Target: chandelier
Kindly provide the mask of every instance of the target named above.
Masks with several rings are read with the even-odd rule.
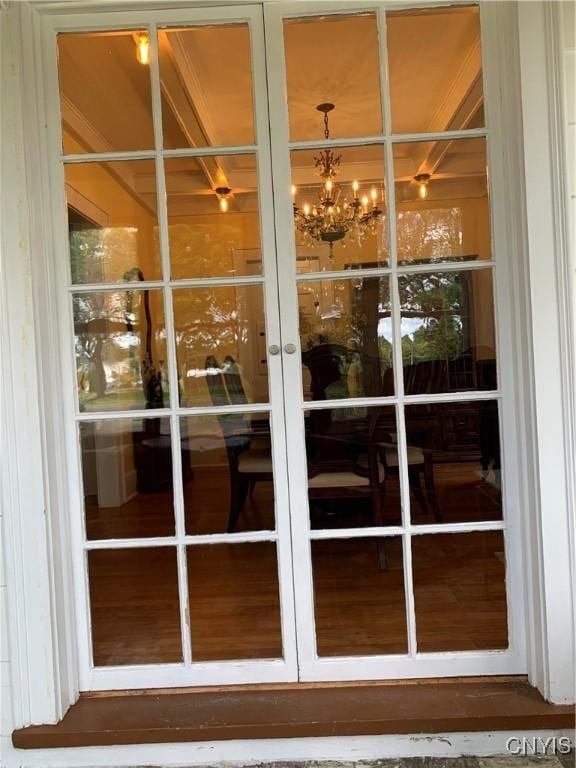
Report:
[[[342,155],[336,155],[331,149],[325,148],[314,159],[316,175],[322,179],[323,183],[318,193],[318,202],[314,204],[304,203],[301,208],[296,205],[295,199],[297,188],[292,185],[294,219],[296,228],[303,236],[304,243],[311,246],[315,241],[328,242],[330,249],[330,258],[333,254],[333,244],[348,236],[360,246],[366,236],[376,234],[377,223],[383,213],[378,207],[378,192],[376,188],[371,189],[370,195],[361,195],[358,180],[351,183],[351,196],[347,197],[335,182],[335,178],[339,171]],[[315,108],[324,114],[324,138],[330,140],[329,121],[329,113],[336,107],[330,103],[322,103]]]

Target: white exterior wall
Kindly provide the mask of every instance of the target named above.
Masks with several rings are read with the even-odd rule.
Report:
[[[568,212],[570,227],[570,233],[572,268],[572,296],[576,307],[576,5],[572,2],[563,2],[562,7],[562,25],[564,32],[563,46],[564,80],[564,96],[566,127],[567,179],[568,185]]]
[[[7,633],[6,600],[6,582],[3,556],[2,551],[2,516],[0,511],[0,767],[2,763],[2,747],[5,739],[9,737],[12,729],[11,724],[11,697],[10,674]]]
[[[6,574],[4,561],[3,538],[3,525],[4,521],[3,514],[2,501],[0,497],[0,766],[3,766],[2,755],[12,729],[12,708],[8,638],[8,629],[6,609]],[[0,9],[0,53],[4,47],[5,26],[3,22],[4,15]],[[0,146],[3,139],[1,112],[1,101],[0,104]],[[0,55],[0,77],[3,68],[6,64]],[[3,419],[2,406],[0,397],[0,419]],[[0,176],[0,195],[3,193]],[[0,458],[5,458],[0,450]],[[4,351],[0,347],[0,354]],[[0,318],[3,314],[0,310]]]
[[[576,340],[576,5],[573,1],[562,3],[561,23],[564,31],[563,46],[564,106],[566,137],[566,164],[567,195],[570,260],[570,266],[573,334],[572,338]],[[576,552],[573,548],[572,555],[572,580],[573,594],[576,595]],[[576,549],[576,510],[573,510],[572,522],[573,526],[571,540]],[[576,350],[573,350],[573,381],[576,382]],[[576,477],[573,481],[576,489]]]

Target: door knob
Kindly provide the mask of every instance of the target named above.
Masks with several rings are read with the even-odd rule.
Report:
[[[272,344],[269,348],[269,353],[272,355],[278,355],[280,351],[280,347],[276,344]]]
[[[284,347],[284,351],[288,354],[293,354],[295,353],[297,348],[295,344],[291,343],[287,343]]]

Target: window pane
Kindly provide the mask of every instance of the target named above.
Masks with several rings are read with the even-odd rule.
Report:
[[[482,68],[479,10],[477,6],[458,7],[387,12],[387,28],[392,126],[395,133],[433,132],[484,126]]]
[[[137,52],[136,37],[145,30],[98,32],[58,35],[58,60],[64,153],[69,154],[93,152],[129,151],[150,149],[154,147],[149,64],[140,64],[136,56]]]
[[[494,307],[491,269],[481,270],[407,274],[399,277],[401,312],[402,351],[405,393],[409,395],[472,390],[491,390],[497,387]]]
[[[258,530],[273,530],[275,526],[275,511],[270,424],[267,413],[237,414],[188,416],[181,419],[181,427],[186,531],[189,535]],[[237,380],[233,374],[223,374],[215,386],[232,389]]]
[[[317,649],[319,656],[350,656],[407,653],[407,644],[402,543],[400,536],[360,539],[311,541],[314,590]]]
[[[408,460],[411,490],[411,517],[414,524],[474,522],[502,519],[501,454],[497,400],[484,401],[405,406],[406,429],[408,444]],[[494,375],[493,369],[488,373]]]
[[[234,659],[261,659],[282,657],[282,644],[276,544],[272,542],[188,546],[188,580],[193,661],[203,661]]]
[[[256,155],[228,155],[213,157],[169,159],[165,161],[171,270],[172,279],[189,278],[218,277],[259,274],[262,272]]]
[[[297,265],[297,272],[313,272],[387,266],[389,257],[387,213],[385,195],[384,148],[380,145],[295,151],[291,154]]]
[[[412,542],[417,641],[418,652],[458,651],[508,648],[504,539],[501,531],[478,532],[414,536]]]
[[[464,140],[401,144],[394,144],[395,192],[396,196],[398,260],[400,264],[414,264],[455,261],[491,260],[491,237],[487,174],[486,139],[466,139]]]
[[[133,279],[148,280],[161,280],[162,272],[158,241],[155,164],[151,159],[108,163],[94,163],[66,164],[65,169],[72,284],[120,282]]]
[[[87,553],[90,590],[93,654],[95,666],[109,666],[133,664],[146,664],[182,661],[176,549],[171,547],[110,550],[92,550]]]
[[[396,415],[394,407],[383,407],[332,409],[316,409],[305,412],[305,422],[310,522],[312,528],[354,528],[364,526],[401,525]]]
[[[259,285],[240,285],[234,286],[178,289],[173,291],[175,329],[180,385],[181,406],[240,404],[250,402],[266,402],[268,398],[267,352],[264,313],[263,287]]]
[[[158,32],[162,100],[164,148],[240,145],[249,145],[255,142],[253,116],[250,35],[248,24],[204,26],[164,30]]]
[[[90,292],[73,294],[73,301],[78,392],[81,411],[105,411],[167,407],[169,403],[163,295],[160,290],[127,290],[120,292]]]
[[[357,278],[352,279],[303,281],[298,283],[299,315],[299,327],[302,353],[304,400],[315,400],[393,395],[392,346],[392,321],[388,278]]]
[[[314,109],[318,104],[329,102],[335,104],[336,110],[330,122],[332,138],[378,135],[382,130],[379,70],[380,66],[377,22],[375,13],[348,15],[333,15],[284,20],[284,38],[290,131],[291,141],[321,139],[323,135],[322,116]]]
[[[80,435],[82,455],[82,471],[87,539],[139,538],[174,535],[172,457],[169,418],[110,421],[80,422]]]

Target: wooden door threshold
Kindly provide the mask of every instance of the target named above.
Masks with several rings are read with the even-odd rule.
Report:
[[[81,695],[59,724],[32,726],[14,731],[12,738],[15,747],[25,749],[250,739],[485,731],[557,730],[574,727],[574,708],[548,704],[524,677],[476,678],[359,683],[270,685],[154,691],[132,691]]]

